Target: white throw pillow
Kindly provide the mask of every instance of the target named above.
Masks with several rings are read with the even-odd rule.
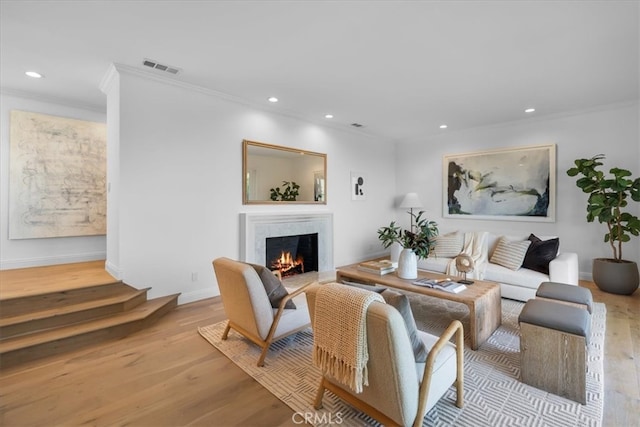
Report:
[[[455,232],[434,237],[435,245],[429,256],[432,257],[444,257],[449,258],[456,257],[462,251],[464,242],[464,236],[462,233]]]
[[[503,237],[499,241],[491,257],[490,262],[496,264],[503,266],[512,270],[517,270],[521,267],[528,248],[531,242],[529,240],[521,241],[509,241]]]

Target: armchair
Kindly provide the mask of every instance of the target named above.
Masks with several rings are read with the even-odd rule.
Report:
[[[463,407],[463,328],[461,322],[456,320],[451,323],[442,336],[437,337],[418,330],[419,338],[424,342],[429,352],[425,363],[416,362],[405,323],[400,313],[391,305],[376,301],[369,304],[364,315],[366,319],[366,334],[369,358],[367,366],[369,384],[364,386],[362,393],[355,394],[350,388],[328,374],[324,374],[313,406],[320,410],[325,390],[329,390],[346,402],[364,412],[386,426],[421,426],[425,415],[445,393],[451,385],[455,384],[457,392],[456,406]],[[316,317],[316,307],[315,303],[322,285],[315,284],[306,290],[306,295],[313,328],[321,327],[319,323],[323,321],[321,313]],[[344,286],[345,300],[353,288]],[[455,345],[448,341],[455,335],[457,340]],[[334,310],[341,310],[338,305]]]
[[[305,297],[301,295],[311,283],[292,291],[282,299],[277,310],[272,307],[260,277],[254,268],[249,264],[225,258],[219,258],[213,261],[213,266],[220,291],[225,312],[229,320],[221,339],[226,340],[230,329],[233,329],[263,349],[256,366],[263,366],[270,344],[304,329],[310,326],[310,319]],[[296,309],[286,309],[285,305],[290,299],[295,301]]]

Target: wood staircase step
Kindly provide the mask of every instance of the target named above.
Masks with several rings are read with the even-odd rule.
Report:
[[[50,291],[42,290],[37,294],[32,293],[22,297],[14,296],[11,298],[4,298],[0,299],[1,317],[12,317],[36,311],[42,311],[52,309],[61,309],[68,305],[72,305],[104,298],[109,298],[118,295],[125,295],[137,290],[136,289],[119,281],[112,281],[111,283],[103,284],[93,284],[67,289],[62,289]]]
[[[177,305],[178,294],[175,294],[150,300],[127,311],[84,322],[4,339],[0,341],[0,368],[6,368],[24,362],[47,356],[64,352],[87,345],[122,337],[142,329],[152,323]]]
[[[0,317],[0,339],[5,339],[10,337],[85,321],[129,310],[145,302],[147,292],[150,288],[138,290],[126,285],[115,286],[103,286],[103,288],[109,288],[114,291],[108,294],[103,292],[93,292],[81,295],[79,291],[74,291],[73,297],[66,295],[68,299],[58,296],[51,296],[47,304],[34,304],[35,309],[26,311],[27,304],[20,304],[19,310],[8,310],[9,312],[20,313],[15,315],[6,315],[4,303],[2,303],[2,317]],[[51,307],[38,310],[40,306]],[[55,304],[50,304],[55,300]]]

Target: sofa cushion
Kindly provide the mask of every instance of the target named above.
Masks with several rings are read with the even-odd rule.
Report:
[[[272,271],[263,266],[255,264],[250,264],[256,271],[261,280],[269,299],[270,303],[273,308],[278,308],[282,299],[288,295],[287,291],[280,280],[274,275]],[[285,305],[285,309],[296,309],[296,306],[292,300],[289,300]]]
[[[448,264],[452,258],[429,257],[427,258],[418,260],[418,268],[422,269],[441,273],[445,273],[447,269]]]
[[[396,308],[403,318],[412,347],[414,355],[415,361],[421,363],[426,362],[428,351],[424,343],[419,336],[418,331],[407,296],[399,292],[387,289],[380,294],[382,296],[386,303]]]
[[[559,247],[559,238],[543,240],[533,234],[530,234],[529,239],[531,243],[528,249],[521,267],[547,274],[549,274],[549,264],[557,255]]]
[[[487,263],[485,271],[484,280],[520,286],[526,288],[537,289],[542,282],[549,280],[549,276],[542,273],[527,269],[512,270],[497,264]]]
[[[503,237],[498,243],[490,259],[490,262],[496,264],[506,267],[512,270],[518,270],[521,266],[528,248],[531,243],[529,240],[519,241],[510,241]]]
[[[429,257],[442,258],[440,257],[451,258],[457,256],[462,251],[464,243],[464,234],[462,233],[454,232],[443,235],[436,236],[434,239],[435,245],[432,251],[430,252]]]

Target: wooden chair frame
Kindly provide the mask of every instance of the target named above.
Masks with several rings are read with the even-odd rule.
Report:
[[[270,346],[273,342],[298,332],[307,328],[310,324],[305,325],[299,328],[290,331],[286,334],[274,339],[274,335],[285,308],[286,303],[290,300],[304,292],[306,288],[316,282],[310,282],[290,293],[282,299],[280,303],[272,324],[271,325],[267,336],[264,340],[229,320],[222,336],[222,340],[227,340],[230,329],[233,329],[263,349],[257,363],[257,367],[262,367]]]
[[[436,358],[442,349],[455,334],[456,336],[456,356],[457,368],[455,385],[457,397],[456,402],[456,407],[463,408],[464,392],[463,388],[464,376],[464,334],[462,322],[454,319],[429,352],[418,396],[419,402],[417,413],[413,425],[414,427],[418,427],[422,426],[423,419],[426,414],[426,408],[433,371],[434,365]],[[323,376],[314,403],[314,409],[322,409],[322,401],[325,389],[330,391],[351,405],[375,419],[382,424],[386,426],[398,426],[398,423],[387,416],[375,408],[357,398],[350,392],[327,380]]]

